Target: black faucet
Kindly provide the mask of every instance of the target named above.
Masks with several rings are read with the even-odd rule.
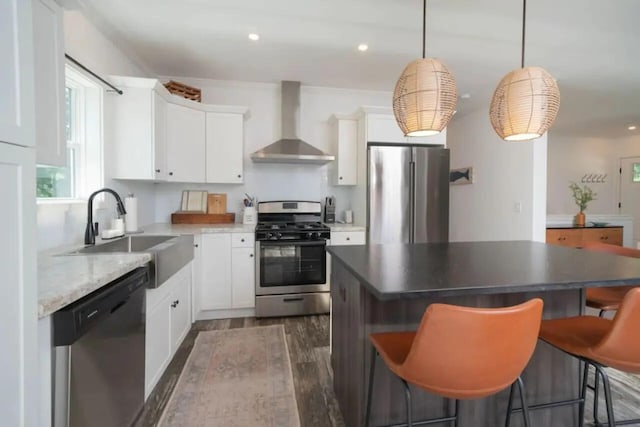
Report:
[[[91,194],[88,200],[88,207],[87,224],[85,232],[85,237],[84,241],[85,245],[95,245],[95,230],[93,224],[93,200],[96,195],[102,192],[110,193],[115,197],[117,204],[117,210],[120,215],[125,215],[126,211],[123,203],[121,198],[114,190],[107,188],[102,189],[98,190]]]

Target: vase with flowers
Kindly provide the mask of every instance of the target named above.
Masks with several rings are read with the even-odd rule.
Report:
[[[597,195],[591,188],[585,185],[581,187],[577,184],[572,181],[569,187],[572,192],[572,195],[576,204],[580,209],[579,213],[575,215],[574,224],[580,227],[584,227],[586,223],[586,218],[584,212],[586,210],[588,202],[595,200]]]

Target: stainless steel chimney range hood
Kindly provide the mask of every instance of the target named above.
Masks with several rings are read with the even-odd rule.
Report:
[[[300,82],[287,81],[283,81],[281,85],[281,93],[282,99],[281,104],[282,138],[275,142],[251,154],[251,158],[253,162],[262,163],[286,163],[309,164],[325,164],[335,159],[334,155],[329,155],[300,139],[297,135],[300,111]]]

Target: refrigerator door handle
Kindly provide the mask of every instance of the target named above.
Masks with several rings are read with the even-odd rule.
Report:
[[[416,219],[415,215],[416,205],[416,165],[414,161],[411,161],[409,165],[410,167],[410,196],[409,194],[410,202],[410,228],[409,243],[415,243],[415,235]]]

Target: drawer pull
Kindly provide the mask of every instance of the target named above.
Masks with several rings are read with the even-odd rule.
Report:
[[[346,240],[349,241],[350,241],[350,237],[347,237]]]
[[[283,302],[295,302],[302,301],[305,299],[302,297],[290,297],[288,298],[283,298]]]
[[[245,239],[243,238],[241,238],[241,242],[245,242]]]

